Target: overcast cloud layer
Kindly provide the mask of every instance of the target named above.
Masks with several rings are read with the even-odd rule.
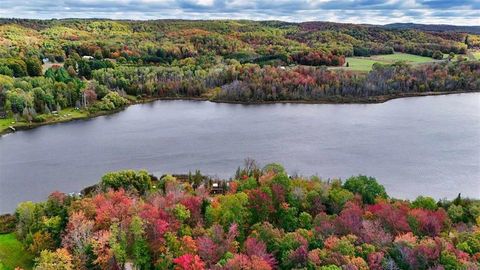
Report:
[[[187,19],[241,19],[299,21],[327,21],[380,24],[399,22],[408,22],[436,24],[480,25],[480,0],[391,0],[385,1],[375,0],[223,0],[81,0],[0,0],[0,17],[7,18],[38,18],[42,19],[59,18],[100,18],[123,19],[166,19],[170,18]]]

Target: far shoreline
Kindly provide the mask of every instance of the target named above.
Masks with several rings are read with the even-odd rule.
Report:
[[[412,97],[420,97],[472,93],[479,93],[480,90],[475,90],[471,91],[465,90],[460,91],[438,92],[426,92],[404,93],[374,96],[365,98],[351,97],[342,97],[336,96],[328,97],[316,100],[289,100],[267,101],[256,101],[252,102],[240,101],[235,101],[210,99],[206,97],[149,97],[134,101],[121,108],[109,111],[101,111],[83,116],[38,123],[33,123],[17,126],[13,125],[15,131],[14,131],[8,127],[0,131],[0,138],[4,135],[17,132],[16,131],[32,129],[42,126],[58,124],[63,123],[80,120],[87,120],[95,118],[99,116],[111,115],[120,112],[133,105],[149,103],[156,101],[167,100],[204,101],[209,102],[231,104],[251,105],[274,104],[331,104],[335,105],[346,104],[377,104],[384,103],[391,100],[396,99]]]

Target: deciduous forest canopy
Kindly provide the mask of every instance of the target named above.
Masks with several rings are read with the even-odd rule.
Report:
[[[323,270],[350,269],[478,269],[480,265],[480,202],[459,196],[451,201],[420,197],[413,201],[390,198],[383,187],[374,178],[361,175],[342,181],[288,175],[280,164],[270,164],[261,168],[251,159],[228,181],[215,181],[200,174],[155,177],[144,171],[121,171],[104,174],[99,184],[84,190],[82,194],[64,194],[56,191],[43,203],[24,202],[19,205],[14,215],[0,216],[0,233],[9,233],[0,239],[0,260],[7,253],[13,256],[0,262],[0,269],[19,266],[31,268],[35,256],[35,269],[167,269],[185,270],[216,269],[319,269]],[[35,20],[30,19],[0,19],[0,132],[22,126],[59,121],[117,111],[129,104],[160,98],[191,98],[223,102],[259,103],[264,102],[375,102],[401,96],[474,91],[480,91],[480,38],[478,27],[425,26],[396,24],[384,26],[315,22],[296,23],[277,21],[219,20],[157,20],[147,21],[92,19]]]
[[[0,19],[0,108],[4,114],[20,121],[47,121],[51,112],[70,107],[84,108],[91,112],[114,110],[136,100],[153,97],[198,98],[235,102],[293,101],[364,101],[377,96],[407,93],[461,91],[474,91],[480,88],[480,63],[475,59],[480,43],[480,37],[474,27],[452,28],[438,26],[420,30],[418,26],[407,27],[360,25],[323,22],[294,23],[277,21],[217,20],[207,21],[169,20],[141,21],[126,21],[87,19],[42,20],[12,19]],[[354,69],[355,63],[368,60],[375,55],[392,55],[390,62],[379,62],[367,68],[370,72]],[[424,56],[427,62],[416,64],[407,62],[413,55]]]
[[[35,269],[123,269],[134,266],[138,269],[166,269],[189,270],[214,269],[332,269],[478,269],[480,250],[480,201],[458,198],[453,201],[437,201],[428,197],[419,197],[412,202],[389,198],[384,188],[374,178],[360,175],[352,177],[343,182],[336,180],[323,181],[317,177],[289,177],[280,164],[270,164],[261,169],[254,161],[247,160],[244,167],[238,169],[233,181],[214,181],[198,172],[180,176],[165,175],[158,179],[143,171],[121,171],[105,174],[98,185],[85,189],[82,195],[68,195],[58,192],[52,193],[46,202],[38,203],[26,202],[19,205],[14,216],[2,216],[0,229],[4,232],[15,232],[27,253],[37,257]]]

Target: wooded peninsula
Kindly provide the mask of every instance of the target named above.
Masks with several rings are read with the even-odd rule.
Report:
[[[36,270],[63,269],[165,269],[188,270],[218,269],[233,270],[309,269],[313,270],[370,269],[374,270],[391,269],[478,269],[480,261],[480,201],[457,197],[454,201],[440,200],[421,196],[412,201],[391,198],[375,178],[359,175],[344,180],[332,179],[323,180],[318,177],[289,176],[280,164],[268,164],[262,168],[252,160],[246,160],[245,165],[238,168],[233,179],[217,180],[204,176],[198,171],[184,175],[164,175],[158,178],[145,171],[128,170],[108,173],[103,176],[98,184],[86,189],[81,194],[53,192],[44,203],[24,202],[19,204],[14,215],[0,216],[0,259],[4,255],[0,267],[31,269],[34,261]]]

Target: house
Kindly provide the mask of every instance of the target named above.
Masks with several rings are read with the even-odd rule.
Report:
[[[82,56],[82,59],[85,60],[92,60],[95,58],[92,56],[84,55],[86,56]]]

